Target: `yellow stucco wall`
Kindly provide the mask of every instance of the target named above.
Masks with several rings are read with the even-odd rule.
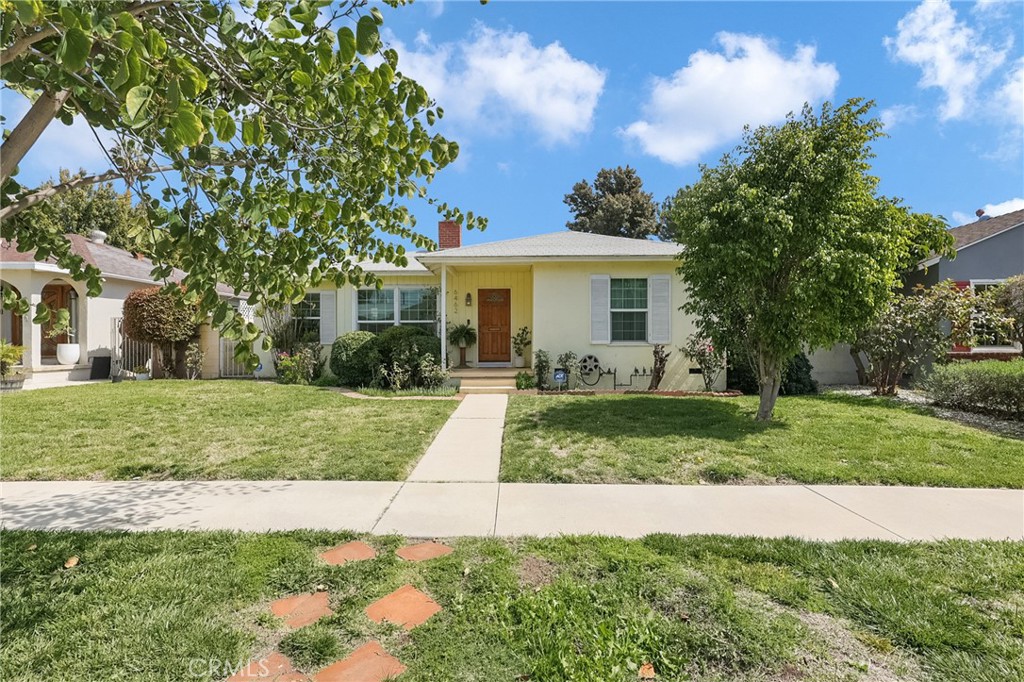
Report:
[[[477,316],[479,289],[510,288],[512,333],[524,326],[530,327],[534,341],[528,352],[528,363],[534,351],[541,349],[548,351],[554,361],[560,353],[571,350],[581,357],[588,354],[596,355],[604,367],[617,368],[619,382],[627,382],[634,367],[651,367],[653,346],[645,343],[590,344],[590,276],[600,274],[615,277],[644,277],[659,274],[672,275],[672,335],[667,376],[661,388],[672,390],[703,390],[702,376],[688,373],[692,365],[679,349],[695,328],[691,320],[679,310],[686,298],[683,285],[676,274],[674,261],[607,261],[603,262],[567,262],[514,266],[451,267],[448,272],[446,301],[448,325],[469,321],[473,327],[479,329]],[[346,286],[339,290],[336,297],[338,334],[354,330],[354,288]],[[385,286],[440,286],[440,275],[432,276],[386,276],[382,278]],[[467,358],[471,365],[476,365],[476,347],[467,350]],[[458,361],[458,348],[449,348],[449,357],[453,363]],[[634,383],[639,388],[646,389],[648,380],[638,378]],[[724,371],[715,387],[725,389]],[[467,307],[464,300],[468,291],[472,296],[472,305]],[[610,387],[610,379],[603,379],[599,387]]]
[[[591,354],[596,356],[603,367],[617,369],[619,382],[626,383],[634,368],[651,367],[653,363],[653,345],[641,342],[598,344],[590,343],[590,275],[609,275],[613,277],[644,277],[660,274],[672,275],[672,337],[667,349],[671,351],[666,376],[660,388],[671,390],[703,390],[702,376],[689,374],[690,362],[679,349],[696,329],[692,321],[679,310],[686,299],[684,287],[675,273],[675,263],[666,261],[626,262],[591,262],[536,264],[533,269],[534,313],[534,351],[540,349],[548,351],[554,362],[559,354],[571,350],[580,357]],[[637,388],[646,389],[650,380],[634,379]],[[724,371],[715,387],[725,388]],[[600,387],[610,387],[610,379],[603,379]]]

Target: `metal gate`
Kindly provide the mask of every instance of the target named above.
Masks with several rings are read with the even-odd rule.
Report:
[[[111,320],[111,375],[115,376],[122,372],[132,372],[136,367],[143,366],[149,367],[152,355],[152,349],[149,343],[143,342],[128,338],[123,332],[123,318],[118,317]]]
[[[234,340],[221,337],[219,343],[219,361],[220,377],[225,378],[251,378],[255,375],[252,370],[248,370],[245,365],[236,361],[234,355],[236,344]],[[236,309],[248,323],[255,319],[255,307],[243,302],[238,302]]]

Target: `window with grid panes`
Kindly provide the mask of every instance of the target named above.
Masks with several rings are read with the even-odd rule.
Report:
[[[644,278],[611,278],[610,286],[611,342],[646,342],[648,337],[647,331],[648,327],[648,280]]]

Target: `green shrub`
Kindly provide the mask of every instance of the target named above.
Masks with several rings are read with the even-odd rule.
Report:
[[[443,384],[447,377],[447,372],[440,364],[441,348],[440,339],[419,327],[407,326],[397,326],[390,328],[376,337],[372,343],[377,354],[371,358],[375,363],[372,384],[378,387],[399,390],[411,387],[434,387]]]
[[[538,389],[542,390],[548,388],[551,377],[551,361],[550,354],[544,350],[537,350],[534,354],[534,361],[533,365]]]
[[[330,360],[330,367],[331,371],[341,385],[353,387],[367,385],[371,382],[375,365],[377,361],[375,347],[370,343],[376,339],[376,335],[366,331],[353,331],[339,336],[332,345]]]
[[[515,377],[516,387],[519,390],[528,390],[536,387],[536,380],[533,376],[526,372],[518,372]]]
[[[922,382],[921,387],[936,404],[963,410],[986,413],[1017,420],[1024,420],[1024,358],[1007,362],[995,360],[958,362],[942,365],[935,365]]]
[[[811,376],[812,365],[804,353],[800,353],[789,361],[783,374],[780,395],[797,395],[814,394],[818,392],[818,384]],[[727,371],[727,389],[738,390],[745,394],[755,395],[759,393],[759,384],[756,374],[747,362],[740,360],[736,362],[730,362]]]
[[[323,364],[322,355],[322,346],[317,343],[302,344],[294,353],[281,352],[277,356],[276,365],[278,383],[307,385],[314,383],[321,377]]]

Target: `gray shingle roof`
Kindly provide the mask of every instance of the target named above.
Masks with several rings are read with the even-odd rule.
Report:
[[[950,233],[954,236],[956,249],[960,250],[977,242],[1012,228],[1024,225],[1024,209],[977,221],[950,229]]]
[[[566,230],[558,232],[519,238],[426,253],[417,256],[422,262],[431,262],[449,259],[478,258],[514,259],[551,258],[646,258],[673,259],[680,251],[680,247],[676,244],[647,240],[583,233]]]

